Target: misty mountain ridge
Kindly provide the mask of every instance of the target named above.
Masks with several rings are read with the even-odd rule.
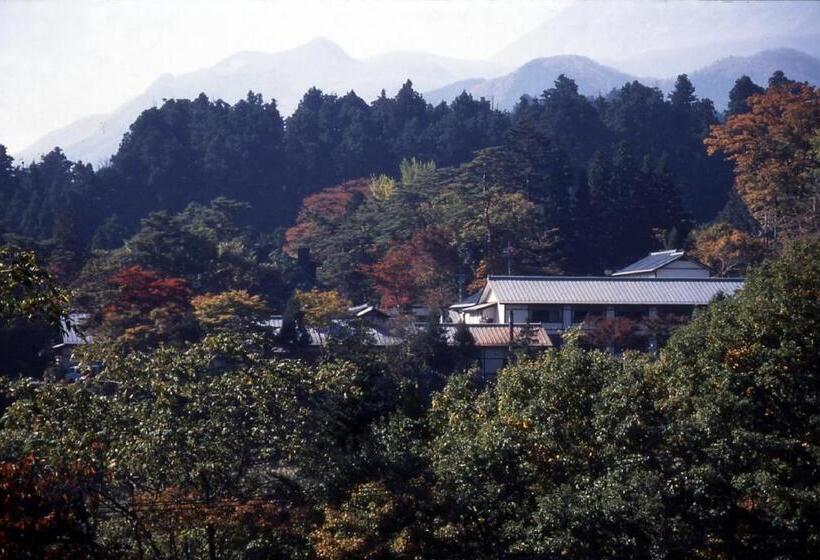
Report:
[[[442,101],[450,101],[464,90],[475,97],[482,97],[492,100],[494,106],[508,110],[512,109],[522,95],[536,96],[553,85],[554,81],[562,74],[575,80],[581,94],[588,96],[606,95],[609,91],[637,78],[613,68],[598,63],[587,57],[576,55],[560,55],[535,59],[506,75],[491,79],[471,79],[462,81],[425,93],[424,97],[428,102],[436,104]]]
[[[400,52],[359,59],[349,56],[341,47],[326,39],[317,39],[300,47],[279,53],[239,52],[211,67],[176,76],[164,74],[151,84],[144,93],[130,100],[108,115],[91,116],[48,134],[15,156],[18,160],[31,161],[59,145],[70,159],[102,164],[115,152],[124,133],[141,112],[170,98],[194,98],[200,93],[232,103],[245,97],[249,90],[261,93],[268,99],[274,98],[283,116],[288,116],[311,86],[340,95],[352,90],[367,101],[375,99],[383,88],[392,94],[409,78],[429,103],[449,102],[463,91],[491,100],[495,107],[511,110],[522,95],[539,96],[561,73],[575,80],[581,93],[588,96],[603,95],[635,79],[668,92],[674,86],[674,78],[661,79],[630,74],[581,55],[561,55],[537,58],[504,75],[504,67],[492,62],[460,60],[422,53]],[[726,57],[689,73],[698,96],[712,99],[719,111],[726,107],[729,91],[737,78],[745,73],[762,86],[774,71],[781,68],[790,79],[820,84],[820,59],[793,49],[780,48],[760,52],[750,56]]]
[[[425,93],[425,99],[432,103],[451,100],[464,90],[475,97],[491,99],[495,107],[511,110],[523,95],[537,97],[545,90],[550,88],[559,75],[563,74],[576,82],[580,93],[587,96],[604,95],[628,82],[636,80],[648,86],[655,86],[668,93],[674,88],[676,78],[659,79],[651,77],[631,75],[583,56],[571,55],[560,55],[530,61],[507,75],[492,79],[468,79]],[[718,111],[724,110],[728,103],[728,95],[736,79],[743,75],[747,75],[760,85],[764,85],[775,70],[783,70],[788,78],[820,85],[820,59],[793,49],[782,48],[763,51],[750,56],[734,56],[724,58],[687,74],[695,87],[698,97],[711,99]]]
[[[390,53],[356,60],[331,40],[317,38],[299,47],[276,53],[239,52],[210,67],[179,75],[163,74],[141,94],[126,102],[110,114],[87,117],[46,135],[16,155],[18,160],[31,161],[59,145],[71,160],[81,160],[98,165],[105,162],[116,150],[124,133],[142,111],[162,104],[164,99],[197,97],[200,93],[232,103],[245,97],[250,90],[260,93],[267,99],[274,98],[283,117],[291,114],[306,91],[312,87],[342,95],[352,90],[367,100],[377,97],[382,89],[393,94],[410,76],[417,90],[433,89],[473,75],[495,75],[508,69],[499,63],[490,61],[468,61],[421,53]]]
[[[636,75],[650,75],[665,79],[704,66],[715,60],[733,55],[747,56],[763,50],[782,47],[796,48],[814,56],[820,56],[820,3],[804,2],[702,2],[690,0],[678,0],[674,2],[648,2],[632,0],[612,1],[589,0],[571,4],[537,27],[497,53],[495,60],[516,66],[538,57],[566,54],[582,55]]]

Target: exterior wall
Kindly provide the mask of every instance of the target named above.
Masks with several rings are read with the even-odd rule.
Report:
[[[656,271],[656,278],[708,278],[712,275],[709,270],[698,263],[681,258],[667,265]]]
[[[506,365],[507,353],[507,348],[482,348],[480,353],[481,363],[481,371],[484,376],[492,376],[500,369]]]
[[[489,306],[482,309],[468,312],[463,312],[464,322],[468,324],[498,323],[498,307],[504,307],[500,305],[495,306]]]

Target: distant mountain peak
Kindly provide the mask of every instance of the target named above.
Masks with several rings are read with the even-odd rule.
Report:
[[[318,37],[313,39],[301,46],[292,50],[301,50],[309,52],[316,55],[326,55],[332,57],[351,58],[347,52],[340,46],[336,43],[329,39],[324,37]]]

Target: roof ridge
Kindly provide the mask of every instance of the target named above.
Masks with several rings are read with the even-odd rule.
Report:
[[[565,281],[599,281],[622,282],[713,282],[736,281],[745,281],[744,277],[720,277],[698,278],[640,278],[625,276],[553,276],[519,275],[489,275],[487,280],[536,280]]]

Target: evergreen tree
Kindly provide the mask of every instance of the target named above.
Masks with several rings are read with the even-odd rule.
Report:
[[[776,70],[768,80],[768,87],[770,88],[782,86],[792,83],[791,79],[788,79],[782,70]]]
[[[110,250],[121,246],[128,234],[127,230],[120,220],[116,213],[108,217],[97,229],[92,239],[91,243],[92,249],[103,250]]]
[[[460,321],[455,328],[452,343],[456,371],[466,371],[471,365],[475,359],[476,355],[476,350],[475,341],[467,325],[464,321]]]
[[[669,98],[673,107],[678,108],[685,108],[691,106],[697,99],[694,86],[691,82],[686,74],[680,74],[677,77],[673,91],[669,94]]]
[[[282,323],[280,329],[275,338],[276,343],[280,345],[289,352],[294,352],[309,345],[311,341],[310,335],[304,320],[304,315],[299,307],[298,302],[295,297],[291,297],[287,302],[282,317]]]
[[[749,96],[756,94],[763,94],[765,89],[755,84],[748,76],[744,75],[737,79],[729,95],[729,99],[727,115],[737,115],[745,113],[750,110],[746,101]]]

